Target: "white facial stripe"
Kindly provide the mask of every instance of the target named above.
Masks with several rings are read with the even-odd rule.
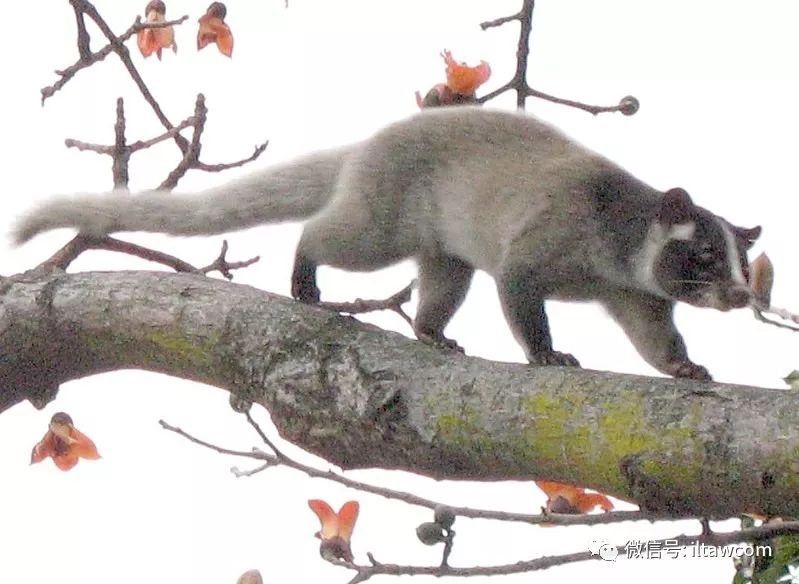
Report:
[[[651,226],[640,251],[637,255],[635,262],[635,269],[638,282],[647,290],[661,297],[669,297],[666,293],[659,285],[654,274],[654,267],[657,260],[664,247],[669,240],[669,235],[660,223],[655,222]]]
[[[688,241],[693,239],[694,237],[696,226],[694,222],[689,222],[685,223],[677,224],[671,226],[668,233],[667,239],[672,240],[679,240]]]
[[[747,282],[745,277],[741,268],[741,258],[736,241],[735,236],[730,227],[722,220],[715,218],[721,229],[725,239],[727,254],[727,260],[730,266],[731,272],[731,279],[736,283],[746,286]]]
[[[654,266],[663,249],[670,240],[680,240],[685,241],[692,240],[695,234],[696,225],[693,221],[684,223],[672,225],[667,229],[657,221],[652,224],[636,260],[636,273],[638,282],[651,292],[659,296],[667,298],[670,297],[657,282],[654,272]]]

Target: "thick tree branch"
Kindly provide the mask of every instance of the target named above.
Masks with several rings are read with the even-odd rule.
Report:
[[[28,397],[41,406],[61,382],[94,373],[124,368],[142,368],[215,385],[268,408],[282,436],[346,469],[368,467],[406,469],[440,478],[490,480],[544,478],[589,487],[639,503],[646,512],[679,516],[729,517],[746,511],[791,517],[799,515],[799,470],[794,459],[799,447],[799,394],[792,392],[557,368],[541,368],[494,362],[448,353],[333,313],[250,288],[191,275],[140,272],[29,275],[0,279],[0,411]]]

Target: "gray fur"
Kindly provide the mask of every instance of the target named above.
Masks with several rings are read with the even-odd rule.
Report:
[[[420,267],[420,304],[414,327],[419,338],[451,344],[443,335],[444,327],[463,300],[475,268],[493,275],[507,319],[532,363],[576,366],[575,358],[552,350],[543,299],[600,300],[624,329],[643,357],[660,370],[673,375],[708,379],[705,369],[690,362],[671,315],[675,299],[700,304],[711,287],[726,309],[742,304],[741,283],[728,281],[737,268],[726,267],[722,276],[711,275],[701,287],[681,272],[680,260],[695,269],[690,244],[696,231],[711,241],[709,253],[718,264],[740,259],[731,225],[693,204],[681,188],[664,195],[597,154],[573,142],[548,125],[528,115],[468,107],[427,110],[389,126],[362,143],[309,156],[199,194],[182,196],[161,193],[93,195],[53,199],[21,219],[12,237],[20,244],[42,231],[70,225],[93,235],[119,231],[147,231],[186,235],[221,233],[265,223],[309,217],[298,248],[292,285],[293,296],[306,301],[318,300],[315,276],[316,265],[326,264],[350,270],[373,270],[413,256]]]
[[[103,194],[79,194],[52,198],[26,214],[15,226],[11,235],[14,244],[22,244],[41,232],[64,227],[73,227],[86,234],[98,236],[121,231],[142,231],[184,235],[208,235],[242,229],[266,223],[303,219],[315,213],[326,204],[332,192],[344,159],[354,147],[350,146],[316,153],[254,173],[216,188],[193,194],[176,194],[168,192],[150,191],[140,193],[114,192]]]

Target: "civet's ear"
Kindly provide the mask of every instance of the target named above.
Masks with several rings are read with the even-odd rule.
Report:
[[[741,242],[747,250],[751,248],[762,233],[762,226],[756,226],[752,228],[745,228],[733,226],[734,231],[736,236]]]
[[[661,207],[658,214],[658,221],[662,224],[668,226],[689,222],[693,220],[695,206],[689,194],[683,188],[672,188],[665,193],[661,202]]]

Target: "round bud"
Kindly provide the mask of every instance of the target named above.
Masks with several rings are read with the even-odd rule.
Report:
[[[416,533],[419,540],[426,545],[434,545],[445,540],[446,539],[441,526],[437,523],[433,522],[426,522],[419,525],[416,530]]]
[[[223,20],[226,16],[227,11],[225,3],[220,2],[212,2],[209,6],[206,13],[211,16],[216,17]]]
[[[562,514],[578,514],[581,512],[565,498],[558,495],[556,498],[549,501],[547,507],[547,511],[551,513]]]
[[[623,114],[627,116],[633,115],[638,111],[640,107],[640,103],[638,99],[633,96],[626,96],[620,100],[619,105],[619,111]]]
[[[251,409],[253,402],[235,394],[231,392],[229,399],[230,406],[235,412],[240,413],[246,413]]]

